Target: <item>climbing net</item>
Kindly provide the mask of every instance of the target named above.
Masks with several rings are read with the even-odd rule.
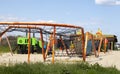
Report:
[[[42,42],[42,52],[44,60],[46,59],[47,55],[50,50],[52,51],[53,58],[54,60],[54,54],[56,49],[65,50],[65,51],[67,55],[82,54],[82,53],[84,54],[84,30],[83,28],[78,26],[67,24],[63,24],[49,23],[33,22],[0,22],[0,29],[1,33],[0,34],[0,39],[4,33],[9,32],[17,31],[24,32],[29,32],[28,37],[28,42],[30,42],[30,33],[40,33],[40,38]],[[28,43],[28,55],[30,52],[30,43]],[[45,50],[44,50],[43,46],[44,48],[44,42],[46,42],[46,46]],[[83,54],[83,60],[85,60],[85,54],[84,56]]]

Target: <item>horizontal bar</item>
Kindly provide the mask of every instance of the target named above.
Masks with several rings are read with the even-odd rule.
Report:
[[[53,23],[49,23],[37,22],[0,22],[0,25],[33,25],[46,26],[55,26],[58,27],[56,26],[62,27],[66,27],[77,28],[84,29],[82,27],[69,24],[61,24]]]

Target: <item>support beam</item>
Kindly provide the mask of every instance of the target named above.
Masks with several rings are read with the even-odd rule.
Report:
[[[67,50],[66,46],[62,38],[62,36],[60,36],[60,41],[61,41],[64,48],[64,49]],[[63,49],[62,52],[63,54]],[[67,52],[68,55],[68,52],[66,51]]]
[[[102,37],[100,40],[100,41],[98,49],[98,57],[100,53],[100,52],[103,39]]]
[[[92,46],[94,51],[95,57],[97,57],[95,45],[94,39],[92,34],[91,36],[92,40],[91,38],[92,42]]]
[[[89,35],[87,31],[85,38],[85,46],[83,52],[83,61],[86,61],[86,53],[88,41],[88,37]]]
[[[64,48],[65,50],[66,48],[66,46],[62,38],[62,36],[60,36],[60,39]]]
[[[54,26],[53,35],[53,43],[52,56],[52,62],[54,65],[54,60],[55,48],[55,36],[56,30],[56,26]]]
[[[84,36],[85,38],[84,33],[84,29],[81,29],[82,35],[82,50],[83,54],[82,52],[83,60],[84,62],[86,58],[85,56],[87,55],[83,53],[85,53],[85,52],[84,48],[85,50],[85,41]]]
[[[47,57],[48,51],[50,50],[52,41],[53,41],[52,38],[53,38],[53,34],[51,34],[49,38],[49,40],[47,44],[47,48],[45,54],[45,60]]]
[[[66,27],[77,28],[84,29],[82,27],[69,24],[63,24],[51,23],[37,22],[0,22],[0,25],[10,25],[8,26],[12,25],[10,26],[21,25],[29,25],[34,26],[32,25],[41,26],[53,26],[62,27]]]
[[[8,31],[11,27],[9,27],[3,31],[0,35],[0,39],[4,33]]]
[[[30,34],[30,29],[29,27],[28,36],[28,63],[30,63],[30,44],[31,46],[30,37],[31,39]]]
[[[45,63],[45,56],[44,45],[43,37],[42,30],[40,30],[40,34],[41,38],[40,39],[42,42],[42,53],[44,61]]]
[[[12,57],[13,55],[13,54],[12,50],[11,45],[7,36],[5,32],[5,36],[9,46]]]
[[[108,44],[108,41],[106,37],[104,40],[104,53],[106,53]]]

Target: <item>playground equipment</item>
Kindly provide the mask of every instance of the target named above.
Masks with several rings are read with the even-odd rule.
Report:
[[[27,33],[28,37],[23,38],[19,37],[17,43],[19,47],[19,49],[23,49],[21,50],[27,49],[27,51],[23,51],[23,52],[28,53],[28,64],[30,61],[30,54],[38,45],[42,53],[44,62],[46,60],[49,52],[51,53],[52,57],[52,63],[54,63],[54,60],[57,48],[59,50],[65,51],[68,57],[69,56],[78,55],[83,57],[83,61],[87,60],[86,59],[86,55],[87,55],[91,54],[92,50],[94,52],[95,56],[99,56],[100,51],[102,46],[104,45],[104,52],[106,52],[107,42],[107,37],[106,37],[103,35],[101,30],[99,29],[95,36],[94,35],[88,32],[85,35],[84,30],[82,27],[68,24],[62,24],[52,23],[34,22],[0,22],[0,29],[1,33],[0,34],[0,38],[7,32],[17,31],[26,32],[27,29],[28,35]],[[31,38],[31,33],[36,33],[40,34],[40,40],[38,41],[34,38],[35,37]],[[46,45],[46,49],[45,50],[44,45]],[[109,39],[108,42],[109,44]]]
[[[18,37],[17,40],[17,50],[18,52],[17,53],[27,54],[28,50],[27,51],[28,47],[27,44],[28,46],[28,38],[24,37]],[[42,44],[41,40],[38,41],[37,39],[33,37],[33,38],[30,39],[30,43],[31,47],[30,45],[31,53],[38,52],[36,53],[41,53],[42,51]],[[15,50],[15,49],[14,48],[14,50]]]
[[[85,53],[83,54],[88,55],[89,55],[93,50],[96,57],[97,55],[95,46],[94,35],[89,32],[86,32],[85,41],[85,49],[84,47]]]
[[[61,46],[60,45],[60,49],[64,49],[68,55],[72,53],[71,52],[65,41],[67,40],[68,42],[77,40],[81,43],[77,46],[80,46],[80,48],[78,48],[78,49],[74,51],[74,53],[81,54],[83,57],[84,62],[85,60],[85,56],[87,55],[83,54],[85,53],[84,48],[84,29],[82,27],[68,24],[61,24],[51,23],[32,22],[0,22],[0,26],[2,30],[2,26],[4,29],[2,31],[1,35],[0,33],[0,38],[1,38],[3,34],[4,36],[4,33],[8,32],[17,31],[26,32],[27,29],[28,33],[28,39],[27,37],[28,43],[25,43],[25,47],[27,45],[28,50],[27,54],[28,52],[28,62],[30,62],[30,56],[31,44],[32,46],[31,42],[31,38],[30,33],[36,32],[34,33],[40,33],[40,37],[42,48],[42,52],[44,61],[46,60],[47,56],[48,49],[49,50],[51,50],[52,54],[52,63],[54,63],[55,50],[57,42],[56,40],[59,38],[63,46],[63,48],[61,48]],[[47,34],[47,40],[46,38],[47,45],[46,54],[44,50],[44,45],[45,37]],[[80,30],[80,34],[79,35],[77,34],[76,33],[77,30]],[[78,53],[78,51],[81,52],[83,53],[79,53]],[[20,43],[19,45],[21,45]],[[78,38],[75,38],[76,37]]]

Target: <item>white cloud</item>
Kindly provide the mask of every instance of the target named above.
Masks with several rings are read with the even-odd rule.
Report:
[[[25,21],[26,19],[25,18],[21,18],[12,16],[0,16],[0,21],[5,21],[10,22],[21,21]]]
[[[37,22],[49,23],[56,23],[56,21],[52,20],[37,20]]]
[[[120,5],[120,0],[95,0],[95,3],[101,5]]]
[[[26,21],[30,21],[30,20],[26,18],[22,18],[13,16],[8,16],[10,15],[6,16],[0,16],[0,21],[3,22],[15,22]],[[56,21],[52,20],[37,20],[33,22],[37,22],[50,23],[56,23]]]

